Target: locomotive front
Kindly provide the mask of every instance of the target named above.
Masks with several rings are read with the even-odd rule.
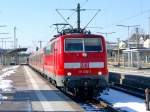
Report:
[[[64,83],[66,90],[70,91],[75,94],[78,95],[95,96],[100,92],[107,88],[108,73],[107,66],[107,57],[105,41],[103,37],[99,35],[85,34],[67,34],[69,35],[64,35],[62,46],[63,46],[64,53],[63,57],[64,61],[64,75],[66,76],[64,82]]]

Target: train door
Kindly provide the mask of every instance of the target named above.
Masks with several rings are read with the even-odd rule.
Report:
[[[52,52],[51,59],[51,65],[52,69],[51,70],[53,71],[51,71],[54,76],[55,74],[55,42],[54,42],[52,43],[51,44],[51,54]]]
[[[55,45],[54,50],[54,70],[55,76],[58,72],[57,73],[58,69],[58,42],[56,40],[54,47]]]

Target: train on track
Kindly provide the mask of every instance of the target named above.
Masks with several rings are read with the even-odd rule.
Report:
[[[31,67],[43,74],[48,78],[48,80],[61,89],[66,92],[72,93],[76,95],[85,96],[92,96],[92,97],[97,95],[105,89],[107,89],[108,85],[107,83],[108,81],[107,57],[107,54],[105,38],[101,35],[99,35],[91,34],[90,32],[80,28],[80,20],[78,16],[78,28],[74,28],[64,29],[57,35],[54,36],[44,48],[32,53],[29,57],[29,61],[28,62]],[[78,3],[77,12],[79,16],[80,6]]]
[[[102,91],[107,88],[108,73],[107,64],[107,53],[106,49],[105,40],[103,36],[99,35],[88,34],[82,31],[79,33],[77,33],[69,31],[70,32],[63,32],[63,34],[59,35],[58,35],[52,39],[50,41],[45,48],[39,50],[31,54],[29,58],[29,65],[38,71],[46,75],[46,76],[52,83],[66,91],[68,91],[72,92],[76,94],[87,94],[93,96],[97,95],[100,91]]]

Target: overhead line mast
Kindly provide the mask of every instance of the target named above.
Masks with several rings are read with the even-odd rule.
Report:
[[[82,32],[80,31],[83,30],[82,31],[86,29],[89,24],[101,10],[99,9],[81,9],[80,5],[78,2],[77,7],[76,9],[56,9],[56,11],[63,20],[70,26],[72,30],[79,32]],[[77,28],[72,28],[74,27],[70,24],[69,23],[59,11],[60,10],[71,10],[77,12]],[[86,10],[98,10],[94,16],[93,18],[92,16],[92,20],[91,18],[87,25],[84,25],[86,26],[82,29],[81,29],[80,25],[81,21],[80,23],[80,13],[81,11],[85,11]],[[60,24],[59,22],[56,27],[59,25],[62,25],[62,23]],[[55,23],[54,25],[56,25]]]
[[[80,4],[78,3],[76,11],[77,13],[77,28],[79,32],[80,30],[80,11],[91,10],[97,10],[95,9],[82,9],[80,8]],[[98,11],[95,13],[94,17],[92,17],[88,23],[83,29],[85,29],[89,24],[95,17],[101,10],[99,8]]]
[[[78,2],[77,9],[77,24],[78,32],[80,29],[80,12],[81,8],[80,10],[80,4]]]

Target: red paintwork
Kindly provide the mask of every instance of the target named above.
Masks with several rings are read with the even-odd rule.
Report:
[[[90,35],[84,34],[66,34],[68,35],[63,35],[56,38],[49,42],[51,43],[55,43],[53,51],[53,53],[49,54],[43,54],[45,53],[41,52],[42,51],[36,52],[30,56],[29,63],[30,65],[36,67],[34,68],[40,69],[49,73],[54,73],[52,74],[63,76],[67,75],[68,72],[71,72],[73,76],[76,76],[97,75],[97,74],[100,70],[102,73],[102,75],[108,75],[107,62],[107,57],[105,41],[104,37],[100,35],[94,35],[88,34]],[[90,37],[95,38],[101,38],[102,42],[103,50],[103,52],[87,52],[87,57],[83,57],[83,56],[82,52],[75,52],[77,53],[69,52],[64,52],[64,39],[67,38],[92,38]],[[92,62],[104,62],[104,68],[88,68],[88,65],[81,65],[83,66],[87,66],[87,68],[78,68],[68,69],[64,69],[64,63],[68,63],[66,62],[70,63],[75,62],[85,63]],[[41,54],[42,55],[40,59],[41,60],[42,60],[40,64],[40,61],[36,59],[39,54]],[[35,60],[31,60],[32,57]],[[41,50],[44,51],[44,49]]]

